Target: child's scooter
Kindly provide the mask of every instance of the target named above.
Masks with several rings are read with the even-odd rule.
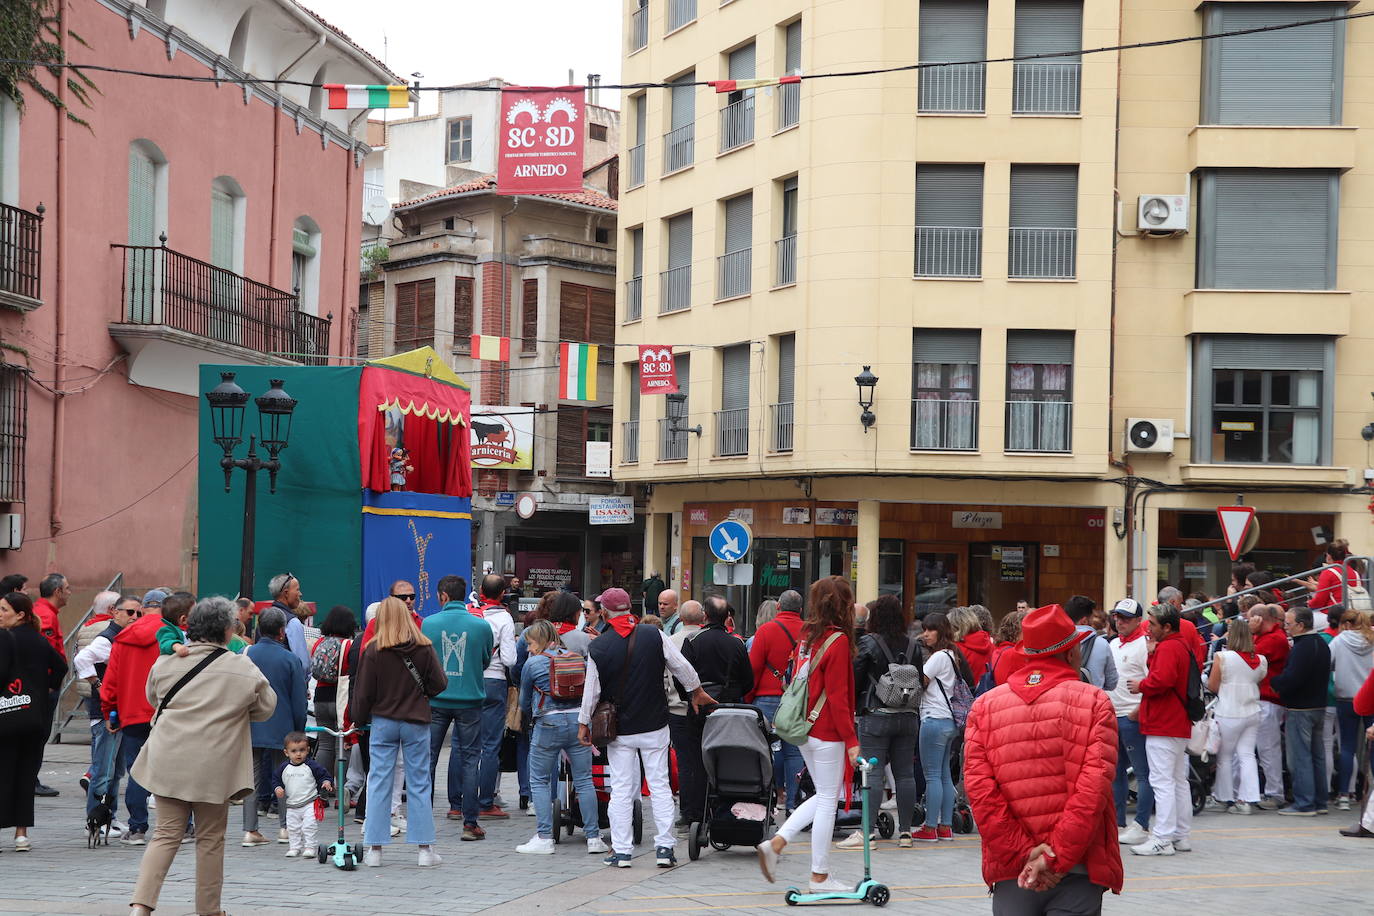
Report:
[[[341,870],[355,870],[363,857],[363,843],[351,844],[346,842],[345,829],[348,807],[345,787],[348,755],[344,746],[344,738],[363,730],[356,726],[344,731],[336,731],[323,726],[307,726],[306,731],[328,733],[339,739],[336,767],[335,791],[338,811],[338,830],[336,843],[317,845],[317,859],[322,864],[330,861]]]
[[[870,831],[870,821],[868,784],[871,770],[877,766],[877,758],[865,759],[861,757],[858,762],[861,775],[861,826],[863,839],[864,867],[863,878],[852,891],[839,892],[803,893],[796,887],[789,887],[784,895],[787,905],[812,904],[839,902],[854,903],[867,902],[879,907],[886,905],[890,899],[890,889],[885,885],[874,881],[871,876]],[[829,838],[820,838],[813,835],[812,842],[825,841]]]

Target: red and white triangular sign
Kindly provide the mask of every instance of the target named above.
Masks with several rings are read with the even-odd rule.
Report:
[[[1223,506],[1217,508],[1217,514],[1229,555],[1232,561],[1238,560],[1245,542],[1246,535],[1254,519],[1255,511],[1253,507],[1243,506]]]

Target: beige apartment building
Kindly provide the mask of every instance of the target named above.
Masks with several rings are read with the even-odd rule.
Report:
[[[1278,572],[1311,568],[1321,538],[1348,537],[1357,552],[1374,550],[1364,469],[1372,463],[1361,430],[1374,417],[1358,315],[1369,294],[1369,157],[1359,158],[1370,26],[1362,20],[1156,48],[825,79],[728,93],[686,85],[627,94],[623,106],[617,343],[672,345],[685,404],[638,394],[634,349],[620,346],[615,402],[616,478],[651,485],[644,557],[694,597],[715,586],[707,533],[729,514],[752,523],[754,584],[731,592],[741,608],[823,574],[849,574],[862,601],[892,591],[920,609],[980,601],[1000,616],[1020,598],[1043,604],[1080,592],[1104,601],[1174,583],[1188,591],[1224,589],[1230,569],[1213,510],[1241,499],[1258,510],[1262,533],[1251,559]],[[787,0],[627,0],[625,83],[764,78],[1023,56],[1246,28],[1343,14],[1344,3],[1024,0],[811,3]],[[877,378],[866,430],[856,378],[867,366]]]

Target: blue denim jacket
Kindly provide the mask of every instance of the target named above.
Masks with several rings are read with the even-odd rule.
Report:
[[[520,705],[522,711],[531,713],[533,717],[537,718],[551,712],[558,712],[580,709],[581,701],[574,699],[564,700],[551,697],[546,693],[549,687],[549,651],[557,655],[566,654],[568,650],[561,648],[557,648],[538,655],[531,655],[524,665],[521,674]]]

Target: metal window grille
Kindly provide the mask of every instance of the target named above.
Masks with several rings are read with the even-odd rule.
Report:
[[[753,96],[749,95],[727,105],[721,111],[720,118],[721,152],[732,150],[752,142],[754,138],[755,105]]]
[[[722,254],[717,259],[717,301],[749,294],[751,290],[752,254],[751,248]]]
[[[797,238],[794,234],[775,241],[775,254],[776,268],[775,285],[780,287],[795,284],[797,279]]]
[[[917,226],[915,236],[916,263],[915,275],[919,277],[952,277],[975,278],[981,275],[982,241],[983,231],[981,227],[961,227]]]
[[[745,407],[715,411],[716,429],[716,455],[721,457],[747,455],[749,451],[749,409]]]
[[[622,422],[622,464],[634,464],[638,462],[639,452],[639,420],[631,420]]]
[[[629,51],[633,52],[642,49],[647,45],[648,37],[648,18],[649,10],[646,0],[643,4],[634,9],[631,15]]]
[[[1080,113],[1081,63],[1077,61],[1043,62],[1018,61],[1013,64],[1013,113],[1067,115]]]
[[[0,363],[0,502],[23,502],[25,498],[25,466],[27,419],[27,384],[29,371],[22,366]]]
[[[0,204],[0,293],[9,293],[35,300],[41,299],[41,232],[42,216],[16,207]]]
[[[966,63],[925,68],[920,71],[918,94],[918,111],[924,113],[981,113],[985,111],[985,86],[986,82],[985,63]]]
[[[798,124],[800,117],[800,105],[801,83],[786,83],[779,86],[777,90],[777,130],[780,131]]]
[[[677,311],[689,308],[691,304],[691,264],[661,271],[660,313],[665,313]]]
[[[794,402],[771,404],[772,421],[771,425],[772,433],[772,452],[789,452],[793,451],[794,433]]]
[[[685,460],[688,456],[688,439],[693,434],[683,431],[674,433],[672,429],[672,418],[660,418],[658,422],[659,426],[659,461]],[[682,423],[686,426],[686,420],[684,416]]]
[[[643,185],[645,178],[645,145],[641,143],[628,149],[628,183],[627,188],[634,188]]]
[[[666,32],[671,32],[697,19],[697,0],[668,0],[666,20]]]
[[[1072,403],[1067,401],[1013,400],[1006,402],[1007,450],[1055,453],[1066,453],[1071,451]]]
[[[694,124],[688,124],[671,131],[664,136],[664,174],[668,174],[694,164]]]
[[[626,282],[626,306],[625,321],[632,321],[642,318],[643,292],[643,277],[634,277]]]
[[[1010,228],[1009,276],[1015,278],[1056,279],[1071,279],[1075,277],[1076,254],[1076,228]]]

